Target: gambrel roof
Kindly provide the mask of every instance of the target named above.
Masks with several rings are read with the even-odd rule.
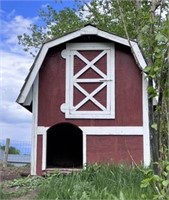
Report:
[[[112,34],[99,29],[91,25],[87,25],[79,30],[73,32],[61,37],[47,42],[43,44],[35,60],[27,77],[23,86],[17,99],[17,103],[18,103],[26,107],[31,105],[32,99],[31,95],[32,91],[32,86],[38,73],[46,55],[49,49],[56,46],[69,41],[76,38],[87,35],[94,35],[111,41],[117,43],[130,47],[132,51],[134,57],[138,66],[143,70],[146,65],[146,63],[144,58],[136,41],[130,41],[130,42],[126,39]]]

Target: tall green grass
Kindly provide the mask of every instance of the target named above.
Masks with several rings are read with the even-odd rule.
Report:
[[[115,166],[111,165],[91,165],[93,166],[88,166],[79,173],[74,173],[64,176],[60,174],[55,174],[47,183],[40,187],[38,195],[36,199],[42,200],[51,199],[49,200],[56,199],[71,199],[75,200],[96,199],[131,200],[141,200],[145,193],[148,199],[152,199],[153,191],[151,188],[145,188],[147,189],[140,188],[141,181],[144,179],[144,175],[138,168],[132,167],[127,167],[124,165]]]

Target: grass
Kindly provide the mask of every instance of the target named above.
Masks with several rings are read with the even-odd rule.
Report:
[[[151,186],[144,188],[140,187],[142,180],[145,178],[142,170],[144,170],[141,166],[139,170],[138,168],[132,166],[128,167],[124,165],[90,165],[85,168],[79,172],[75,172],[65,176],[57,172],[49,176],[45,177],[30,177],[15,179],[11,181],[6,181],[1,185],[0,190],[0,199],[12,199],[18,197],[22,197],[22,199],[28,199],[27,195],[31,195],[31,192],[36,191],[36,199],[34,195],[28,198],[30,199],[43,200],[62,199],[85,200],[93,199],[128,200],[153,199],[154,191]]]
[[[37,200],[56,199],[71,199],[75,200],[100,199],[125,200],[139,200],[145,196],[149,199],[153,199],[153,189],[149,187],[150,188],[141,188],[140,186],[141,182],[144,178],[143,173],[138,169],[134,167],[127,167],[123,165],[115,166],[110,165],[110,166],[105,165],[99,166],[101,165],[91,165],[93,166],[88,166],[79,173],[74,173],[64,176],[58,173],[54,174],[50,179],[46,179],[46,183],[42,184],[40,187],[39,192],[36,198]]]

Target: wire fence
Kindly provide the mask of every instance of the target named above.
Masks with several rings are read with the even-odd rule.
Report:
[[[31,143],[28,141],[19,141],[10,139],[9,150],[10,152],[8,153],[13,154],[28,155],[30,155],[31,151]],[[0,140],[0,145],[1,149],[4,149],[5,143],[6,145],[6,140],[4,139],[5,140]]]
[[[11,140],[11,139],[9,140],[8,155],[6,155],[5,146],[6,148],[6,142],[7,140],[3,139],[5,140],[0,140],[0,161],[3,163],[5,159],[5,157],[7,158],[6,162],[8,163],[6,164],[11,164],[16,166],[20,166],[25,165],[30,163],[31,157],[31,143],[26,141],[21,141]]]

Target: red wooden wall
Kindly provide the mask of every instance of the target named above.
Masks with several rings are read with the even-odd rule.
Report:
[[[38,135],[37,138],[37,160],[36,167],[37,175],[41,176],[42,174],[42,149],[43,139],[42,135]]]
[[[144,160],[143,159],[143,141],[142,136],[107,136],[109,135],[103,136],[98,136],[90,135],[92,136],[87,136],[87,142],[86,140],[87,148],[86,146],[87,152],[87,163],[115,163],[123,163],[130,164],[134,162],[139,163]]]

